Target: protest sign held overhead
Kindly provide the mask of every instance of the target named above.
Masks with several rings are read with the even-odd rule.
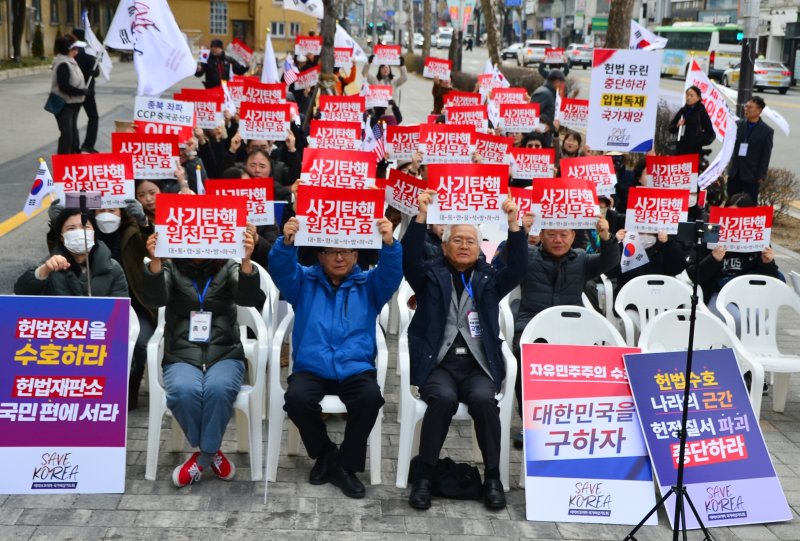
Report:
[[[228,45],[226,49],[226,54],[230,56],[240,64],[244,66],[249,66],[253,56],[253,50],[243,42],[236,38],[234,38]]]
[[[353,49],[346,47],[336,47],[334,50],[334,68],[343,68],[348,70],[352,69],[353,63]]]
[[[677,234],[679,223],[687,221],[689,191],[664,188],[637,187],[629,188],[628,201],[628,209],[626,213],[625,229],[642,233],[658,233],[662,231],[671,234]]]
[[[423,164],[448,163],[470,163],[474,151],[475,137],[475,130],[470,126],[458,126],[443,124],[426,124],[420,125],[419,150],[423,155]]]
[[[314,149],[308,148],[304,151],[300,179],[302,184],[318,187],[330,187],[359,189],[374,186],[376,177],[376,161],[374,153],[360,150],[356,151],[335,150],[318,148]]]
[[[491,90],[490,100],[499,105],[506,104],[525,104],[530,103],[530,98],[527,92],[524,88],[510,88],[498,87]]]
[[[321,72],[321,66],[318,65],[301,71],[298,75],[294,85],[295,89],[301,89],[312,88],[318,83]]]
[[[130,154],[133,158],[133,179],[169,179],[174,178],[179,156],[179,141],[177,135],[112,132],[111,137],[111,145],[112,153],[119,154]]]
[[[450,76],[452,67],[452,62],[448,60],[440,59],[432,57],[428,57],[424,62],[423,77],[430,78],[435,78],[437,77],[441,80],[450,80]]]
[[[566,98],[560,98],[560,106],[556,113],[556,120],[558,120],[561,126],[583,133],[587,130],[589,106],[589,100]]]
[[[613,161],[612,156],[586,156],[588,157],[569,158],[565,158],[560,161],[561,172],[561,176],[565,177],[592,180],[596,186],[598,195],[606,196],[615,194],[617,178]]]
[[[538,128],[540,108],[538,103],[525,103],[519,104],[505,103],[499,105],[500,126],[505,133],[522,133],[526,134],[531,132]]]
[[[697,189],[697,182],[699,166],[699,156],[695,154],[673,156],[660,156],[646,155],[646,186],[657,188],[687,189],[694,193]]]
[[[301,184],[297,190],[296,210],[300,228],[295,238],[295,246],[319,246],[358,249],[378,249],[383,245],[377,225],[377,220],[384,216],[384,190],[327,188]]]
[[[53,174],[55,197],[65,202],[65,192],[100,192],[102,208],[125,208],[125,199],[134,199],[135,195],[134,182],[133,157],[129,154],[105,153],[57,155],[52,155]]]
[[[393,87],[390,85],[365,85],[366,92],[364,93],[366,108],[370,109],[378,107],[388,108],[392,97]]]
[[[530,187],[523,188],[519,187],[508,187],[509,193],[518,207],[518,223],[522,226],[522,220],[525,215],[533,212],[532,191]],[[530,231],[531,236],[532,235],[539,232]]]
[[[323,120],[317,120],[315,119],[310,121],[310,130],[308,138],[310,148],[319,148],[339,150],[360,150],[362,125],[358,122],[347,122]]]
[[[465,92],[453,90],[444,95],[443,100],[443,108],[446,109],[452,106],[458,107],[465,106],[480,106],[483,102],[483,98],[479,93]]]
[[[555,153],[555,149],[515,148],[510,148],[511,162],[511,176],[516,179],[525,179],[550,178],[554,176]]]
[[[477,106],[451,106],[446,111],[447,124],[455,126],[468,126],[479,132],[486,132],[488,129],[488,113],[485,105],[479,105]]]
[[[319,106],[320,118],[324,120],[330,120],[361,123],[363,121],[362,116],[366,109],[365,104],[365,97],[360,95],[346,96],[336,96],[324,94],[319,97]]]
[[[302,55],[305,56],[309,55],[316,56],[320,55],[322,50],[322,36],[309,36],[297,35],[295,38],[294,53],[298,56]]]
[[[285,139],[288,131],[291,118],[288,104],[255,104],[243,100],[240,109],[240,119],[239,132],[243,138],[248,139],[276,141]]]
[[[499,136],[491,134],[480,133],[476,133],[474,138],[475,142],[475,152],[480,158],[480,163],[491,164],[508,164],[510,160],[509,150],[513,147],[513,140],[511,137]]]
[[[242,86],[239,102],[244,101],[260,104],[277,104],[285,102],[286,98],[286,85],[281,83],[263,83],[251,80],[245,80]],[[240,104],[241,103],[237,103],[237,108]]]
[[[195,124],[194,104],[190,102],[152,98],[137,96],[135,99],[134,118],[137,128],[137,132],[157,134],[177,134],[181,143],[192,137]]]
[[[436,191],[437,195],[428,208],[428,222],[438,224],[472,223],[503,224],[504,213],[500,210],[507,195],[508,166],[493,164],[437,164],[428,166],[428,187]]]
[[[247,222],[257,226],[264,225],[271,225],[275,223],[274,182],[272,178],[252,178],[248,179],[208,179],[205,184],[206,195],[226,197],[230,196],[243,197],[247,200]]]
[[[545,55],[544,64],[566,64],[566,59],[563,48],[545,48]]]
[[[194,104],[196,127],[204,129],[214,129],[225,122],[223,111],[224,93],[221,87],[211,89],[183,89],[173,95],[174,99],[178,101],[190,102]]]
[[[376,45],[373,49],[374,61],[377,65],[400,66],[401,45]]]
[[[390,125],[386,127],[386,150],[389,159],[399,161],[406,161],[411,160],[413,154],[419,150],[420,126],[408,126]]]
[[[599,214],[599,207],[595,184],[589,180],[562,178],[538,179],[534,182],[532,196],[534,219],[533,229],[537,230],[546,229],[595,229]]]
[[[771,236],[771,231],[773,216],[773,206],[761,206],[759,207],[738,208],[732,207],[710,207],[709,223],[720,224],[720,234],[719,243],[715,244],[708,243],[708,248],[712,249],[718,246],[723,246],[727,251],[744,253],[749,252],[759,252],[769,247]]]
[[[399,171],[395,169],[389,169],[389,176],[386,183],[385,194],[386,203],[393,208],[408,216],[414,216],[419,212],[418,201],[419,196],[427,187],[427,181]]]

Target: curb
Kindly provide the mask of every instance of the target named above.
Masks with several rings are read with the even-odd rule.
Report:
[[[0,237],[5,235],[34,218],[49,208],[52,203],[52,196],[49,197],[45,196],[40,207],[34,211],[29,215],[22,211],[0,223]]]
[[[19,77],[34,75],[50,72],[51,70],[51,65],[43,65],[41,66],[37,66],[22,68],[16,68],[0,71],[0,81],[2,80],[13,79]]]

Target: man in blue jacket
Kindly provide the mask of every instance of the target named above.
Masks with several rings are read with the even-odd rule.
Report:
[[[402,247],[392,237],[392,225],[385,217],[378,220],[377,225],[383,241],[377,268],[363,272],[357,264],[358,252],[352,249],[326,248],[318,251],[318,264],[308,267],[299,265],[294,240],[300,224],[293,216],[284,226],[283,235],[276,240],[269,255],[269,272],[281,293],[295,310],[295,321],[292,336],[293,370],[288,380],[284,409],[298,430],[310,457],[316,460],[309,477],[310,483],[316,485],[330,482],[339,487],[347,497],[363,498],[366,490],[355,473],[364,471],[367,441],[384,401],[377,380],[375,360],[377,353],[375,326],[377,316],[402,281]],[[337,394],[347,408],[348,418],[343,441],[338,450],[327,434],[319,403],[326,394]]]
[[[526,236],[517,223],[518,208],[512,199],[506,199],[502,209],[508,218],[507,265],[501,272],[480,259],[480,238],[475,225],[450,225],[443,235],[443,256],[425,262],[424,257],[427,210],[436,192],[429,190],[419,196],[419,212],[403,239],[403,268],[406,278],[416,295],[417,309],[407,331],[411,368],[411,384],[419,387],[421,397],[428,405],[421,427],[418,475],[412,486],[408,504],[417,509],[427,509],[431,506],[432,475],[451,422],[460,402],[465,402],[475,423],[475,431],[485,466],[484,503],[488,509],[503,509],[506,504],[504,489],[500,480],[499,467],[501,429],[498,403],[495,397],[505,376],[505,367],[499,335],[499,302],[524,278],[527,252]]]

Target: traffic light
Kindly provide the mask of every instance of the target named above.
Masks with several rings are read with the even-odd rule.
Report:
[[[368,24],[368,28],[371,32],[374,27],[374,23],[370,22]]]

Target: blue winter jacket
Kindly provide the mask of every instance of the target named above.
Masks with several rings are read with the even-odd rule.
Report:
[[[356,374],[376,369],[375,362],[377,351],[375,328],[377,315],[399,286],[402,279],[402,249],[399,241],[382,247],[377,268],[364,272],[356,265],[338,288],[334,288],[318,263],[307,268],[299,264],[295,245],[286,246],[281,235],[274,244],[269,254],[269,273],[281,293],[294,309],[295,321],[292,336],[294,372],[310,372],[324,379],[342,381]]]

